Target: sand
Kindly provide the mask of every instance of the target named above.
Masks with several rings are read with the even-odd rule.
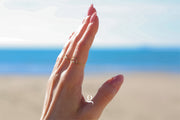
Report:
[[[158,72],[124,72],[125,80],[123,85],[116,97],[113,100],[106,108],[103,113],[100,120],[180,120],[180,76],[178,73]],[[47,75],[36,75],[32,76],[28,75],[1,75],[0,78],[0,120],[39,120],[41,113],[45,91],[46,85],[47,80],[49,76]],[[85,96],[89,94],[94,95],[102,83],[109,78],[116,74],[110,73],[105,75],[87,75],[84,82],[83,87],[83,93]]]

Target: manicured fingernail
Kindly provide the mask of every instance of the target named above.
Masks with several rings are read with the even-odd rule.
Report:
[[[90,7],[89,8],[87,16],[88,15],[89,16],[93,14],[95,11],[96,13],[96,10],[93,5],[92,3]]]
[[[93,23],[96,21],[97,17],[97,13],[95,12],[91,17],[90,22]]]
[[[118,88],[121,83],[122,85],[123,79],[123,75],[118,75],[114,77],[113,77],[110,84],[115,88]]]
[[[92,4],[91,3],[90,8],[94,8],[94,5]]]

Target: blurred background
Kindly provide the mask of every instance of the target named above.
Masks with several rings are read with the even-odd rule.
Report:
[[[0,119],[7,120],[13,119],[22,120],[31,120],[40,118],[47,81],[53,67],[55,61],[63,46],[66,42],[70,34],[77,29],[86,15],[89,6],[93,3],[96,8],[100,21],[99,30],[89,54],[88,61],[85,70],[85,78],[83,86],[83,92],[84,96],[90,95],[94,96],[96,92],[103,82],[108,79],[117,74],[124,74],[125,81],[120,91],[115,98],[107,107],[99,120],[118,120],[122,119],[127,120],[133,119],[134,120],[179,120],[180,102],[180,11],[180,0],[145,0],[89,0],[0,0]]]

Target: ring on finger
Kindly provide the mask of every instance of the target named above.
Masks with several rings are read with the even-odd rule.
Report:
[[[73,57],[75,58],[73,58],[70,60],[72,63],[79,64],[77,58]]]
[[[81,63],[80,63],[76,57],[73,57],[70,61],[75,64],[81,65],[85,65]]]

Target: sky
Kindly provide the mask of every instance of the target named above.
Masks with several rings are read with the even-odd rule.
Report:
[[[120,48],[127,47],[180,47],[180,0],[111,0],[0,0],[0,48],[28,47],[37,48],[58,48],[63,46],[67,40],[70,34],[78,28],[86,14],[89,6],[92,2],[97,10],[100,22],[99,30],[92,47],[116,47]]]

